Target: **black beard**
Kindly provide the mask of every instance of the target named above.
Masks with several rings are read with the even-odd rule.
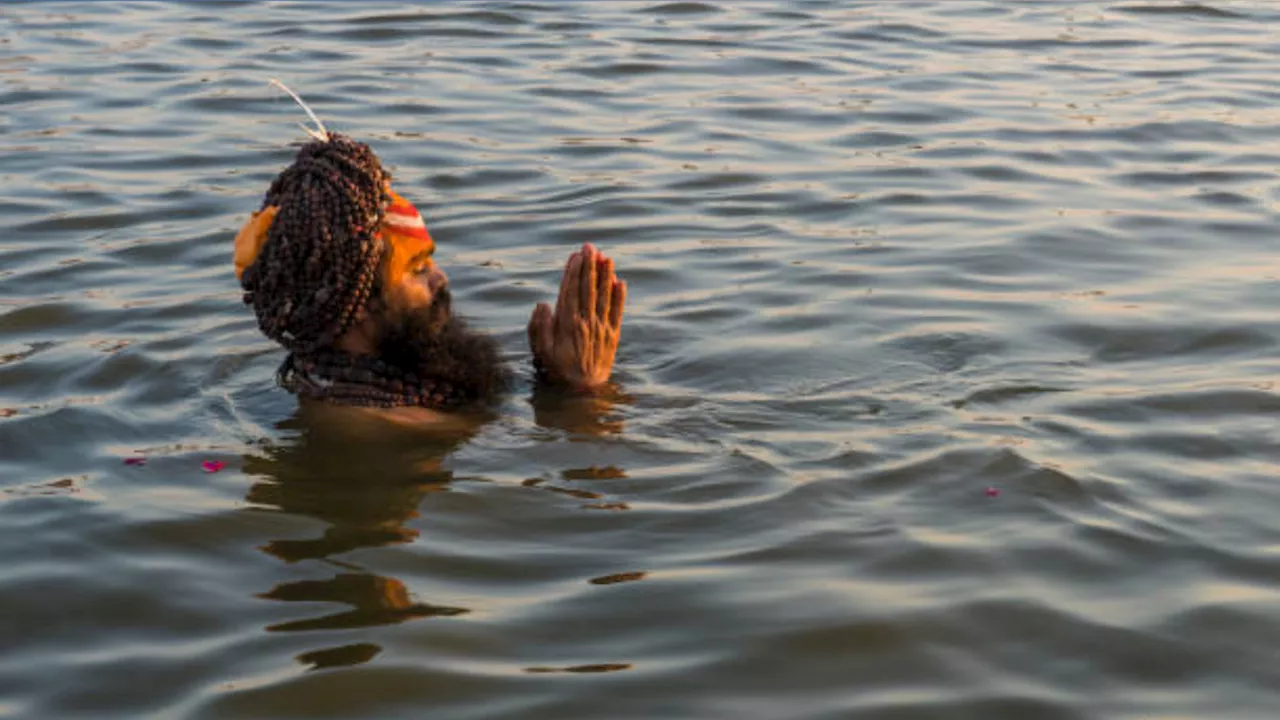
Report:
[[[509,374],[500,360],[498,343],[487,335],[471,330],[465,321],[451,313],[451,297],[447,288],[441,288],[428,308],[409,311],[387,318],[374,357],[407,375],[415,376],[423,381],[441,382],[459,395],[473,401],[493,400],[509,384]]]

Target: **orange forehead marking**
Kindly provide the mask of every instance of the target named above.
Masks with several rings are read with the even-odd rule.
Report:
[[[421,245],[425,249],[431,249],[432,240],[426,228],[424,220],[416,208],[401,196],[389,189],[392,201],[384,217],[382,228],[384,233],[395,236],[396,240],[404,243]]]
[[[434,248],[434,243],[419,212],[412,204],[393,191],[389,191],[392,200],[379,231],[388,246],[389,252],[386,269],[388,282],[396,282],[400,275],[408,271],[410,262],[422,253],[430,253]]]

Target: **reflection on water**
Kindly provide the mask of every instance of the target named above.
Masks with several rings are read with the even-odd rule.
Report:
[[[615,435],[623,432],[624,426],[618,411],[618,406],[632,404],[635,399],[623,393],[618,383],[611,383],[594,395],[567,393],[554,389],[534,386],[528,401],[534,412],[535,422],[540,426],[562,430],[569,433],[593,436]]]
[[[460,615],[468,611],[464,608],[436,606],[411,601],[404,584],[395,579],[366,574],[345,573],[337,575],[330,580],[314,581],[301,581],[279,585],[258,597],[289,602],[334,602],[352,605],[354,610],[312,619],[275,624],[267,627],[268,631],[282,631],[346,629],[398,623],[419,618]]]
[[[262,551],[287,563],[317,559],[332,567],[330,578],[283,582],[256,596],[266,599],[301,604],[326,603],[348,605],[351,610],[270,624],[267,631],[341,630],[391,624],[432,617],[450,617],[467,613],[468,609],[415,601],[401,580],[364,571],[356,563],[336,557],[356,550],[410,542],[419,534],[404,524],[415,517],[426,494],[445,491],[451,475],[439,467],[446,455],[467,440],[469,434],[424,434],[373,418],[345,418],[340,414],[304,410],[277,426],[284,438],[244,457],[244,473],[255,479],[245,498],[254,506],[316,518],[326,525],[320,538],[274,540],[261,547]],[[369,661],[381,650],[374,643],[357,643],[299,654],[298,660],[315,668]]]
[[[320,539],[273,541],[262,549],[287,562],[324,558],[363,547],[372,547],[411,541],[418,533],[404,527],[404,522],[417,516],[417,509],[426,493],[443,491],[451,475],[440,468],[442,459],[465,441],[466,437],[442,438],[436,435],[415,433],[395,425],[365,418],[359,423],[341,424],[341,417],[324,418],[330,422],[308,422],[305,417],[297,416],[277,426],[287,440],[265,444],[260,453],[244,456],[244,473],[257,478],[245,498],[254,504],[315,517],[328,525]]]
[[[541,667],[530,667],[525,670],[529,673],[555,673],[559,672],[568,673],[600,673],[613,672],[630,669],[632,665],[628,663],[607,663],[605,664],[581,665],[561,668]]]
[[[369,572],[352,560],[339,557],[358,550],[410,543],[420,534],[406,523],[416,518],[427,494],[446,492],[453,475],[442,467],[447,457],[483,429],[482,416],[472,425],[441,428],[414,428],[363,413],[305,403],[292,417],[277,424],[278,438],[243,456],[243,472],[253,480],[245,499],[254,507],[314,518],[325,524],[320,537],[273,539],[260,547],[263,552],[285,562],[320,561],[329,568],[330,578],[284,581],[255,597],[300,605],[319,603],[348,605],[350,610],[268,624],[268,632],[357,629],[436,617],[454,617],[470,612],[467,608],[416,601],[402,580]],[[537,388],[529,398],[537,423],[552,430],[593,435],[622,433],[624,423],[614,414],[617,404],[631,400],[616,385],[595,396]],[[366,662],[382,650],[375,643],[353,643],[300,654],[297,660],[314,668]],[[613,465],[563,471],[565,480],[626,478],[625,472]],[[533,477],[523,484],[587,500],[598,500],[605,496],[591,491],[543,484]],[[645,573],[625,573],[591,580],[595,585],[641,579]],[[625,503],[592,503],[589,508],[625,510]],[[604,670],[569,668],[565,672],[598,672]]]
[[[355,665],[370,661],[381,651],[381,647],[373,643],[354,643],[333,648],[317,650],[299,654],[296,659],[304,665],[309,665],[311,669],[316,670],[335,667]]]

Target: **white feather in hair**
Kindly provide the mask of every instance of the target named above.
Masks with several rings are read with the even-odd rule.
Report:
[[[323,142],[328,142],[329,138],[328,132],[324,125],[314,112],[309,108],[297,94],[277,79],[270,79],[270,84],[278,87],[288,93],[307,114],[316,125],[319,130],[313,130],[299,123],[300,127],[310,136]]]

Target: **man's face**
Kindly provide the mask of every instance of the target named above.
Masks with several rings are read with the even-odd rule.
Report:
[[[386,190],[392,200],[379,231],[386,248],[382,269],[383,300],[385,306],[394,313],[409,313],[433,307],[448,308],[448,277],[434,264],[435,245],[417,209],[393,191],[388,183]]]
[[[430,247],[410,254],[393,251],[391,260],[387,265],[383,277],[383,305],[392,317],[425,313],[433,316],[442,323],[450,315],[451,299],[447,275],[434,262],[431,256],[434,252],[434,243],[429,243]],[[399,259],[398,255],[408,255]]]
[[[431,378],[445,382],[456,389],[469,388],[478,396],[486,396],[499,389],[506,381],[496,343],[489,336],[470,330],[464,321],[453,314],[447,276],[433,262],[434,244],[430,240],[425,247],[418,244],[391,245],[384,267],[381,317],[377,318],[377,341],[373,353],[377,359],[421,378]]]

